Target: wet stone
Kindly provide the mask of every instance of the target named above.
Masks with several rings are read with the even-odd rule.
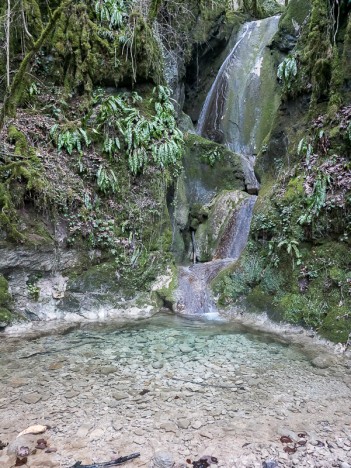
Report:
[[[160,361],[156,361],[158,362],[153,362],[152,365],[153,368],[156,369],[162,369],[164,365],[164,363]]]
[[[178,419],[178,424],[179,428],[183,429],[187,429],[190,425],[190,422],[192,422],[188,419],[180,419],[179,421]]]

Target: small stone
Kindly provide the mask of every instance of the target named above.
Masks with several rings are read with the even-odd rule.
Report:
[[[76,434],[77,437],[80,438],[85,438],[90,430],[92,429],[92,425],[90,424],[83,424],[78,430]]]
[[[187,345],[181,345],[180,344],[179,349],[182,353],[189,353],[193,351],[193,348],[192,348]]]
[[[262,465],[262,468],[279,468],[279,466],[276,461],[272,460],[268,460],[270,461],[264,461]]]
[[[39,402],[42,398],[42,396],[38,393],[28,393],[30,394],[26,394],[22,395],[22,401],[28,404],[35,404]]]
[[[79,392],[73,391],[75,390],[71,390],[67,392],[63,395],[68,399],[73,398],[79,395]]]
[[[167,452],[159,451],[161,452],[156,452],[154,456],[151,461],[150,468],[172,468],[174,465],[174,460],[171,454]]]
[[[205,438],[212,439],[213,439],[213,435],[209,432],[202,431],[201,433],[200,431],[200,436]]]
[[[96,428],[89,436],[90,440],[97,440],[101,439],[101,438],[104,434],[104,430],[100,428]]]
[[[152,363],[152,367],[155,369],[159,369],[163,368],[164,364],[162,361],[157,361]]]
[[[176,433],[178,429],[177,425],[173,423],[169,422],[165,422],[167,423],[162,423],[160,426],[161,429],[163,429],[167,432],[172,432]]]
[[[121,422],[117,421],[112,420],[114,421],[112,421],[112,426],[115,431],[117,431],[117,432],[122,430],[123,428],[123,424]]]
[[[118,369],[114,366],[104,366],[99,370],[100,374],[104,375],[108,375],[116,372],[117,370]]]
[[[351,465],[350,464],[346,462],[342,462],[339,466],[341,468],[351,468]]]
[[[188,428],[190,424],[190,420],[188,419],[183,419],[185,418],[178,420],[178,424],[179,428],[184,429],[188,429]]]
[[[197,420],[193,421],[192,420],[191,426],[192,428],[197,429],[201,428],[203,425],[201,421]]]
[[[119,401],[120,400],[121,400],[129,398],[129,394],[127,393],[117,391],[116,393],[115,391],[112,395],[114,399]]]
[[[312,360],[312,365],[317,368],[321,369],[325,369],[335,364],[335,360],[332,356],[326,355],[321,355],[319,356],[318,356]]]

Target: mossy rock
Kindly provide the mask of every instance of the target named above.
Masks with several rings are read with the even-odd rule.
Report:
[[[171,276],[171,280],[169,281],[168,285],[162,287],[158,289],[155,288],[152,296],[155,297],[156,295],[156,301],[160,306],[164,306],[172,310],[174,304],[176,300],[175,293],[178,286],[178,270],[174,265],[170,265],[170,270],[169,272]]]
[[[118,281],[118,269],[115,262],[111,262],[93,266],[86,271],[75,278],[69,281],[68,288],[69,292],[84,294],[84,293],[100,291],[101,292],[118,292],[120,288]]]
[[[268,17],[276,15],[281,13],[284,11],[284,7],[276,1],[274,0],[260,0],[261,11],[262,13],[262,17]]]
[[[322,324],[318,332],[324,337],[334,342],[339,343],[346,343],[346,342],[351,331],[351,316],[350,307],[341,306],[343,307],[333,307],[331,311],[327,315]]]
[[[283,202],[290,203],[297,199],[301,199],[304,195],[304,185],[303,187],[304,180],[302,176],[297,176],[297,177],[290,179],[290,180],[286,188],[285,194],[284,195],[282,199]]]
[[[0,329],[3,328],[4,328],[10,324],[12,322],[13,318],[13,314],[7,309],[3,307],[0,307]]]
[[[289,52],[294,48],[297,42],[298,32],[296,28],[301,27],[311,10],[311,0],[290,0],[287,7],[280,20],[279,25],[279,30],[274,38],[273,42],[282,52]]]
[[[260,286],[255,286],[247,296],[247,301],[249,305],[252,305],[257,309],[261,311],[271,311],[271,310],[276,308],[274,304],[273,303],[274,296],[269,294],[261,290]]]
[[[11,300],[11,295],[9,292],[9,287],[8,282],[4,276],[0,274],[0,307],[5,307],[8,305]]]
[[[209,202],[219,190],[245,190],[245,178],[241,157],[223,146],[193,134],[188,134],[185,139],[185,149],[184,164],[186,175],[185,181],[188,198],[193,203],[198,203],[203,204]]]
[[[240,209],[248,200],[249,195],[241,191],[227,191],[223,190],[217,196],[210,207],[201,210],[199,216],[201,221],[201,214],[205,220],[197,228],[195,235],[197,250],[197,256],[199,261],[204,262],[208,261],[214,258],[228,258],[233,257],[233,247],[230,242],[235,226],[236,215]]]

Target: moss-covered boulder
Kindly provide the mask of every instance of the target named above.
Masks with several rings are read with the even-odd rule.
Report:
[[[184,170],[178,179],[172,209],[172,215],[174,222],[172,250],[178,262],[183,262],[192,249],[192,243],[190,231],[196,231],[196,241],[199,245],[199,259],[204,262],[211,257],[216,245],[206,246],[208,238],[208,227],[202,225],[208,218],[211,208],[211,203],[221,191],[244,191],[246,184],[243,159],[223,146],[194,134],[187,134],[185,140]]]
[[[287,7],[280,20],[278,32],[274,38],[273,45],[283,52],[290,52],[296,45],[300,30],[311,9],[311,0],[290,0]]]
[[[185,181],[187,196],[191,203],[198,203],[202,204],[207,203],[214,197],[219,190],[245,190],[245,177],[242,159],[240,156],[232,152],[222,145],[216,143],[194,134],[188,134],[185,139],[186,149],[185,147],[184,166],[186,176]]]
[[[10,304],[11,300],[11,295],[9,291],[9,287],[8,282],[4,276],[0,274],[0,329],[6,327],[10,323],[13,318],[12,314],[8,308]]]
[[[233,257],[233,247],[230,243],[234,237],[235,226],[237,219],[237,215],[242,205],[248,200],[249,196],[247,193],[240,191],[221,191],[209,207],[204,207],[208,210],[202,208],[203,213],[198,214],[206,219],[199,225],[195,235],[197,259],[201,262],[205,262],[217,258]]]

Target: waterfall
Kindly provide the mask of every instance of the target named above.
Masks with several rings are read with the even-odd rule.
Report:
[[[278,28],[279,15],[244,24],[239,31],[236,42],[220,69],[202,108],[197,127],[197,133],[203,137],[224,145],[241,156],[245,175],[247,193],[257,193],[259,186],[253,170],[255,156],[269,132],[272,120],[279,104],[272,60],[267,46],[271,41]],[[179,267],[179,285],[176,295],[174,309],[181,314],[205,314],[214,311],[215,307],[210,288],[211,281],[225,268],[233,264],[239,258],[247,243],[253,210],[256,199],[255,195],[242,194],[238,200],[237,193],[229,192],[217,197],[218,203],[212,206],[210,214],[213,219],[213,224],[218,223],[218,218],[225,216],[226,220],[215,231],[218,237],[216,250],[211,253],[211,261],[204,263],[198,263],[188,267]],[[192,232],[193,248],[193,255],[196,256],[196,233]],[[225,203],[225,209],[229,209],[229,214],[220,209],[220,203]],[[190,204],[199,201],[190,199]],[[228,204],[228,199],[234,203]],[[199,185],[198,181],[193,181]]]
[[[256,197],[250,195],[241,205],[238,212],[233,212],[230,221],[227,226],[228,230],[223,236],[212,261],[204,263],[198,263],[188,267],[180,267],[179,272],[179,287],[176,295],[177,302],[174,309],[179,313],[184,314],[207,314],[215,310],[213,299],[210,292],[209,286],[212,280],[225,268],[229,266],[238,259],[246,245],[249,234],[251,219]]]
[[[270,128],[270,120],[273,116],[278,104],[274,97],[274,91],[275,83],[264,79],[264,75],[267,71],[265,65],[265,58],[269,53],[267,47],[277,30],[280,16],[274,16],[266,19],[250,22],[243,25],[238,34],[238,40],[220,69],[203,106],[198,122],[197,133],[216,142],[224,144],[233,151],[240,154],[250,156],[256,154]]]

